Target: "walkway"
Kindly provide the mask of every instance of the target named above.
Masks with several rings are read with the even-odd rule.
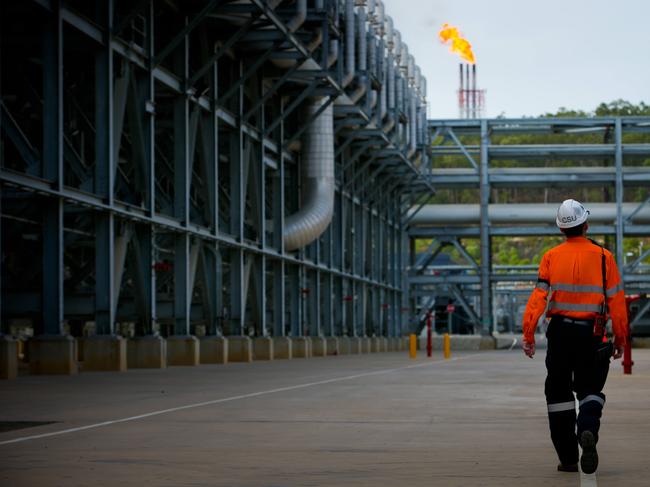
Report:
[[[0,484],[15,486],[207,486],[252,487],[336,486],[410,487],[427,486],[580,486],[648,486],[647,439],[650,435],[650,350],[635,350],[635,374],[623,377],[620,362],[614,364],[606,390],[608,398],[600,448],[601,466],[595,478],[555,472],[556,460],[549,438],[542,388],[544,379],[543,350],[531,361],[517,350],[456,353],[448,362],[438,354],[432,359],[409,360],[405,352],[188,368],[176,367],[165,370],[131,370],[126,373],[87,373],[72,377],[24,377],[0,384],[0,422],[38,421],[54,423],[0,433]]]

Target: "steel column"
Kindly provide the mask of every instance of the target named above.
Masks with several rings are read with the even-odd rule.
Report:
[[[479,173],[480,179],[480,236],[481,260],[480,264],[481,286],[481,310],[482,334],[490,334],[492,331],[492,295],[490,275],[491,273],[491,245],[490,224],[488,214],[488,206],[490,198],[490,189],[488,175],[489,154],[488,149],[490,141],[490,136],[488,130],[488,125],[486,120],[481,120],[481,134],[480,167]]]
[[[622,212],[623,194],[623,161],[622,138],[622,127],[621,118],[617,117],[615,121],[614,133],[615,143],[615,157],[616,179],[615,187],[616,209],[616,255],[617,265],[621,272],[621,277],[625,282],[625,270],[623,254],[624,253],[623,244],[624,225]]]

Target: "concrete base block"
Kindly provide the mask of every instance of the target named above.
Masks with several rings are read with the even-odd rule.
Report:
[[[117,371],[122,372],[127,370],[127,340],[121,336],[97,335],[86,338],[83,342],[83,358],[83,371]]]
[[[349,337],[350,343],[350,354],[358,354],[362,353],[362,345],[361,338],[357,337]]]
[[[307,337],[292,337],[292,352],[293,358],[311,358],[311,340]]]
[[[397,345],[396,340],[394,337],[390,337],[386,339],[387,352],[393,352],[397,350]]]
[[[482,350],[495,350],[496,348],[496,340],[494,337],[490,336],[482,336],[480,345],[479,349]]]
[[[228,349],[228,362],[252,362],[253,358],[252,338],[245,336],[232,336],[227,338],[229,342]]]
[[[160,336],[148,335],[147,336],[137,337],[128,340],[127,347],[127,366],[129,369],[134,368],[167,368],[167,341]]]
[[[338,353],[341,355],[346,355],[351,353],[351,341],[350,337],[344,336],[338,338]]]
[[[370,339],[369,337],[370,351],[372,353],[377,353],[382,351],[380,348],[380,338],[378,337],[371,337]]]
[[[0,336],[0,379],[14,379],[17,377],[18,369],[18,342],[11,337],[7,336]]]
[[[400,347],[400,351],[405,351],[409,350],[409,347],[410,337],[408,336],[404,337],[401,337],[399,343]]]
[[[167,362],[168,366],[197,366],[200,362],[199,342],[197,337],[189,335],[175,335],[167,338]]]
[[[292,342],[290,338],[283,336],[279,336],[273,338],[274,359],[292,359]]]
[[[645,349],[646,348],[650,348],[650,337],[633,337],[632,340],[632,348],[641,348]]]
[[[379,352],[388,352],[388,338],[384,337],[379,337]]]
[[[323,357],[327,356],[327,340],[323,337],[311,337],[311,341],[312,355],[314,357]]]
[[[226,364],[228,361],[228,339],[220,336],[204,336],[199,339],[200,359],[200,364]]]
[[[371,353],[371,342],[370,338],[366,337],[362,337],[360,338],[361,348],[360,353],[364,354],[365,353]]]
[[[76,348],[74,338],[68,335],[58,336],[44,336],[36,336],[30,343],[30,373],[36,375],[47,374],[72,375],[78,373],[78,366],[76,360]]]
[[[327,337],[326,339],[327,355],[339,355],[339,339],[336,337]]]
[[[253,352],[253,356],[254,360],[273,360],[274,358],[273,340],[269,337],[256,337],[252,340]]]

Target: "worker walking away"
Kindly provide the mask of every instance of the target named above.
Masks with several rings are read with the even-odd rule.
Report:
[[[584,473],[594,473],[598,465],[598,456],[596,446],[605,396],[602,391],[608,373],[610,358],[618,359],[622,356],[627,334],[627,317],[623,287],[616,264],[611,253],[585,236],[588,229],[588,211],[577,201],[570,199],[564,201],[557,210],[556,224],[565,235],[566,241],[545,253],[540,264],[537,284],[528,301],[523,320],[523,350],[528,357],[533,358],[535,351],[535,331],[539,319],[546,309],[546,317],[551,320],[546,331],[547,343],[545,392],[551,438],[560,461],[558,471],[578,472],[578,442],[582,448],[580,465]],[[614,343],[607,342],[605,324],[611,317]],[[580,407],[577,418],[575,404],[576,396]]]

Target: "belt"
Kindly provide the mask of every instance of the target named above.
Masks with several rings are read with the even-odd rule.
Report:
[[[582,326],[593,326],[594,324],[594,320],[580,320],[561,316],[557,315],[553,317],[552,317],[560,320],[564,322],[564,323]]]

